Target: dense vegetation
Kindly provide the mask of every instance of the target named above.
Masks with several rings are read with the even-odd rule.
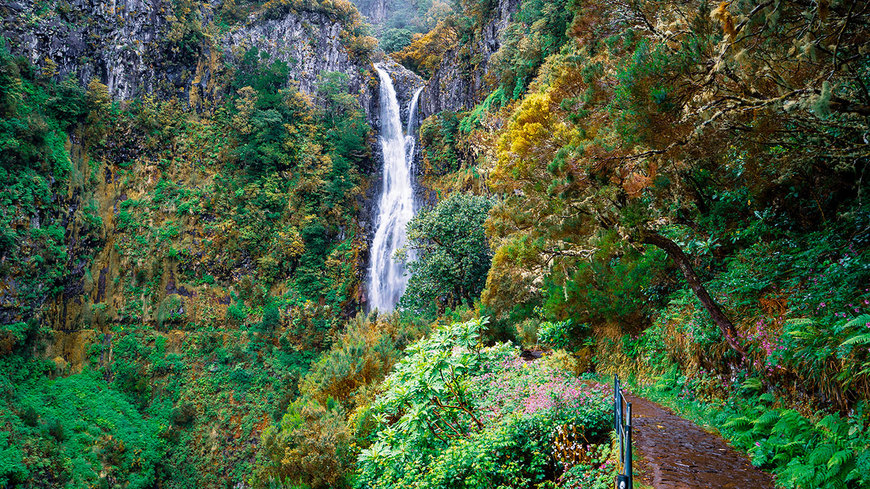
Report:
[[[354,4],[365,14],[374,25],[379,35],[381,49],[388,53],[399,51],[407,46],[413,41],[424,36],[453,11],[453,2],[448,0],[412,0],[408,1],[392,0],[353,0]]]
[[[348,1],[226,1],[204,17],[197,2],[173,0],[165,47],[173,63],[221,63],[209,91],[178,97],[165,90],[126,101],[113,100],[104,80],[58,77],[50,64],[35,66],[0,46],[0,487],[445,487],[611,487],[615,471],[604,377],[618,372],[647,396],[717,430],[786,488],[870,487],[870,209],[867,179],[870,102],[869,8],[862,2],[615,2],[592,0],[519,0],[489,60],[476,51],[506,2],[487,0],[387,2],[388,16],[372,31]],[[322,72],[310,93],[290,81],[293,65],[253,48],[220,58],[210,40],[253,17],[272,20],[302,12],[336,23],[343,49],[364,68],[373,54],[373,31],[395,59],[428,79],[449,55],[457,76],[477,77],[485,87],[464,110],[439,112],[420,123],[420,182],[433,198],[409,224],[410,281],[397,313],[362,312],[367,190],[376,170],[374,133],[346,72]],[[57,2],[41,2],[38,16],[73,15]],[[375,2],[355,2],[369,12]]]
[[[372,445],[360,454],[357,486],[366,488],[421,487],[443,488],[524,487],[550,479],[563,466],[557,454],[554,467],[552,450],[559,427],[583,426],[586,442],[603,442],[611,420],[608,386],[581,383],[561,370],[548,368],[540,362],[530,364],[520,358],[510,344],[498,344],[485,348],[481,345],[482,320],[477,319],[438,329],[431,336],[408,347],[404,358],[384,382],[383,392],[370,407],[379,422],[374,428]]]
[[[297,382],[319,351],[329,346],[330,336],[356,308],[361,241],[358,224],[363,196],[372,170],[370,129],[345,73],[322,73],[310,96],[289,83],[289,65],[252,49],[227,62],[216,97],[199,99],[199,111],[176,97],[147,96],[122,103],[111,98],[108,87],[95,78],[82,88],[75,79],[61,79],[9,53],[5,41],[0,48],[2,119],[3,237],[0,348],[2,363],[0,486],[220,487],[252,478],[261,431],[281,415],[298,392]],[[359,13],[347,2],[224,5],[219,14],[230,21],[234,8],[267,16],[298,9],[329,15],[343,24],[346,48],[358,56]],[[213,33],[224,26],[202,23],[191,13],[183,29]]]
[[[825,5],[725,3],[715,6],[646,2],[617,6],[602,2],[522,2],[490,66],[494,90],[469,112],[433,115],[421,128],[424,161],[436,172],[431,185],[444,191],[469,189],[502,196],[487,220],[487,235],[495,251],[480,309],[532,344],[538,333],[552,335],[554,323],[583,368],[633,375],[640,384],[660,378],[661,389],[683,389],[684,396],[657,396],[684,410],[700,409],[718,422],[713,426],[753,456],[755,462],[774,471],[784,487],[838,487],[867,484],[868,313],[868,219],[866,170],[870,153],[866,148],[868,60],[860,45],[867,40],[867,11],[858,4]],[[705,400],[702,408],[687,405],[696,395]],[[483,186],[466,175],[487,175]]]

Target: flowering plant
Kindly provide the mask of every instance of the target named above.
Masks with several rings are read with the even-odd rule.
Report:
[[[552,368],[543,362],[521,360],[517,348],[506,343],[484,348],[478,335],[484,321],[476,320],[435,330],[432,336],[409,347],[409,354],[384,383],[384,392],[371,407],[378,420],[374,443],[359,456],[357,488],[467,488],[530,487],[549,481],[554,484],[568,464],[560,462],[553,451],[558,428],[570,424],[584,441],[583,450],[591,450],[591,444],[605,440],[610,418],[609,389],[603,385],[578,379],[569,373]]]

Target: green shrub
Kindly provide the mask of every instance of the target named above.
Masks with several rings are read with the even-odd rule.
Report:
[[[572,320],[568,320],[559,322],[551,322],[547,321],[540,323],[538,331],[538,337],[541,344],[554,349],[566,349],[571,341],[571,336]]]
[[[362,488],[460,488],[529,487],[555,478],[552,455],[558,427],[571,424],[584,427],[584,436],[589,440],[605,441],[610,427],[609,389],[604,385],[581,384],[573,375],[549,369],[543,362],[525,363],[508,343],[484,348],[480,342],[481,319],[442,327],[407,349],[407,357],[397,364],[372,408],[374,416],[378,421],[371,446],[360,453],[356,486]]]
[[[0,401],[0,423],[7,427],[0,435],[0,485],[14,487],[30,487],[47,482],[78,487],[97,486],[102,480],[101,473],[110,472],[132,489],[142,489],[155,486],[158,467],[167,447],[159,438],[163,421],[159,418],[145,417],[121,394],[96,375],[88,373],[53,380],[33,375],[29,376],[16,384],[17,402],[28,407],[17,417],[9,408],[9,397]],[[28,456],[22,459],[22,450],[26,449]],[[29,371],[34,364],[25,364]],[[51,443],[45,443],[46,437],[50,437]],[[0,365],[3,370],[9,365]]]
[[[384,33],[380,39],[380,47],[387,53],[391,53],[400,51],[411,44],[413,34],[410,30],[401,28],[391,28],[384,31]]]
[[[227,311],[227,318],[234,323],[240,325],[244,323],[247,319],[250,313],[249,310],[242,300],[237,300],[228,306]]]

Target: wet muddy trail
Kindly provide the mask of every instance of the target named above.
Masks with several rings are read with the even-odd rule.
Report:
[[[640,459],[635,461],[635,472],[638,481],[658,489],[774,489],[773,476],[752,466],[745,455],[739,454],[720,437],[705,431],[697,425],[648,400],[626,394],[626,398],[632,403],[633,443]]]

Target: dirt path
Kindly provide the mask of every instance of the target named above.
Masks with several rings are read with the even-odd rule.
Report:
[[[633,443],[641,458],[635,462],[635,471],[639,481],[658,489],[774,489],[773,477],[751,465],[746,456],[739,454],[720,437],[707,432],[695,424],[675,415],[668,410],[646,399],[625,395],[632,404]]]

